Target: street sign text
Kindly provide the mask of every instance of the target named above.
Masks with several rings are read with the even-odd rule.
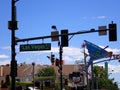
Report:
[[[47,50],[51,50],[51,43],[44,43],[40,44],[26,44],[20,45],[20,49],[21,53],[23,51],[38,51]]]

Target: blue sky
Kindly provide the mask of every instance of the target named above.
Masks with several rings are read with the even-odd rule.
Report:
[[[17,9],[17,17],[19,30],[16,30],[16,37],[21,38],[26,38],[42,36],[46,36],[50,35],[52,30],[51,27],[52,25],[56,25],[58,30],[59,31],[63,29],[68,29],[70,33],[80,31],[86,30],[90,30],[92,28],[98,29],[98,26],[102,26],[106,25],[108,28],[108,24],[110,24],[112,20],[113,21],[117,24],[117,39],[119,39],[115,42],[109,42],[108,35],[104,36],[99,36],[98,33],[94,33],[86,34],[75,35],[69,42],[69,47],[63,48],[63,60],[64,58],[66,64],[74,64],[75,60],[83,60],[83,55],[81,52],[84,50],[80,47],[84,40],[85,40],[89,41],[97,45],[104,47],[108,45],[110,47],[106,50],[112,51],[116,54],[120,54],[120,34],[119,36],[120,30],[120,14],[119,10],[120,6],[120,1],[118,0],[98,0],[67,0],[20,0],[16,3]],[[16,54],[17,52],[16,58],[19,64],[20,63],[25,62],[30,64],[34,61],[35,63],[40,64],[46,64],[50,65],[51,64],[49,60],[46,56],[49,56],[52,51],[54,53],[56,57],[59,57],[59,49],[57,43],[58,42],[51,42],[51,39],[45,39],[43,40],[38,40],[26,42],[20,42],[16,47]],[[10,63],[11,57],[11,52],[10,48],[11,44],[11,32],[8,28],[8,21],[11,20],[11,0],[4,0],[0,1],[0,64],[5,64]],[[30,44],[39,43],[51,43],[52,47],[52,50],[50,51],[27,52],[21,53],[23,52],[19,52],[19,45],[22,44],[26,44],[26,43]],[[120,80],[118,76],[119,74],[120,76],[120,63],[116,60],[109,62],[109,66],[110,70],[114,69],[114,74],[110,75],[112,77],[116,77],[116,80]],[[105,63],[100,63],[101,66]]]

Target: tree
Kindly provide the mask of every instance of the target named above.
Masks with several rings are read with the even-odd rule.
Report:
[[[38,69],[37,74],[36,72],[36,76],[40,76],[38,77],[43,76],[56,76],[56,73],[53,67],[45,67],[47,68]]]
[[[93,72],[95,77],[95,81],[97,81],[98,85],[98,88],[103,88],[103,87],[109,90],[119,90],[118,87],[116,83],[114,83],[114,77],[113,79],[109,79],[107,75],[106,74],[105,69],[100,67],[101,66],[94,66],[93,68]],[[96,80],[96,79],[97,79],[98,80]],[[97,82],[95,82],[95,83],[96,83]]]

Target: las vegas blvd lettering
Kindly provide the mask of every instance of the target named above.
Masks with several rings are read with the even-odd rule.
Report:
[[[30,44],[20,45],[20,51],[36,51],[47,50],[51,50],[51,44],[49,43],[44,43],[42,44]]]

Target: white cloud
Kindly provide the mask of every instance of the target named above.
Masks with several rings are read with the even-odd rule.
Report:
[[[65,60],[65,64],[69,63],[73,61],[72,58],[68,57],[70,56],[66,56],[64,57],[63,58],[64,62]]]
[[[68,55],[72,56],[70,55],[74,56],[78,56],[79,54],[79,57],[82,53],[81,54],[81,49],[80,48],[70,47],[66,47],[65,49],[64,47],[64,52],[62,52],[66,55]]]
[[[101,19],[105,19],[107,17],[105,16],[99,16],[96,18]]]
[[[2,47],[2,49],[11,50],[11,46],[5,46],[7,47]]]
[[[112,51],[114,55],[115,54],[119,54],[120,53],[120,49],[114,48],[115,49],[111,48],[107,48],[105,49],[109,52]],[[102,48],[104,48],[104,46],[99,46]]]
[[[95,19],[104,19],[108,17],[103,15],[102,15],[100,16],[96,16],[88,17],[84,16],[83,19],[90,19],[88,18]]]
[[[0,55],[0,58],[9,58],[9,56],[2,54],[4,55]]]
[[[83,60],[84,58],[83,53],[83,49],[79,48],[71,47],[65,47],[63,51],[64,51],[63,54],[63,60],[65,60],[65,64],[74,64],[76,60],[84,61]]]
[[[73,59],[74,60],[72,61],[77,60],[79,59],[79,60],[83,58],[83,56],[82,49],[73,47],[67,47],[65,48],[64,49],[63,56],[65,57],[66,56]]]
[[[114,48],[115,49],[110,48],[106,49],[108,51],[112,51],[114,55],[115,54],[119,54],[120,53],[120,49]]]
[[[4,60],[0,61],[0,65],[3,65],[10,64],[10,60],[5,60],[3,61]]]

